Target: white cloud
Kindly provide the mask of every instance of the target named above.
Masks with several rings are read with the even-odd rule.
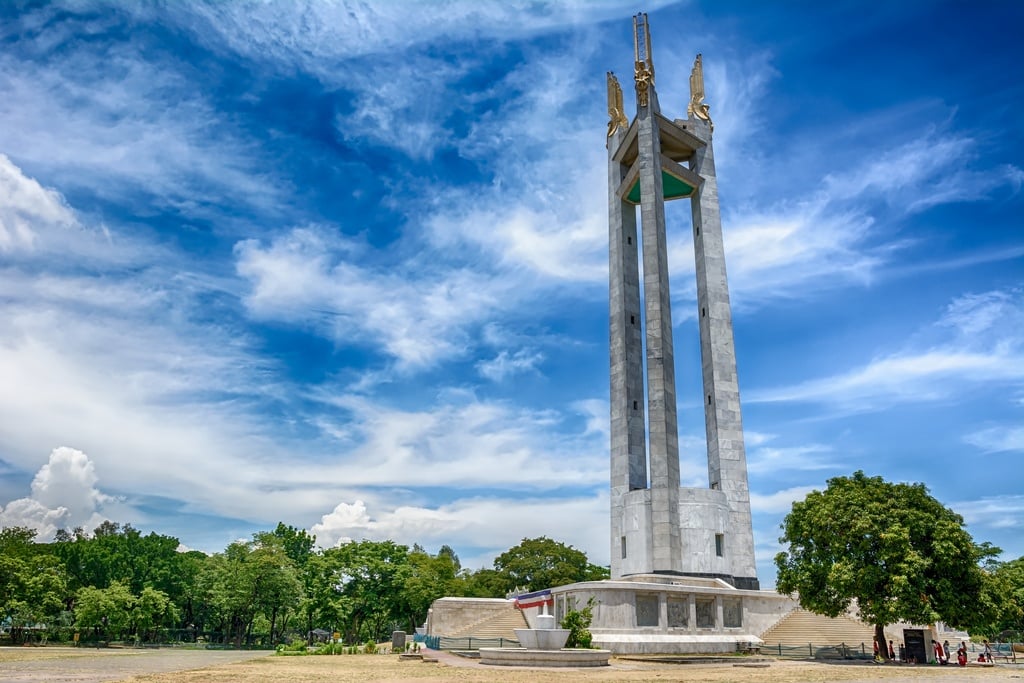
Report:
[[[580,520],[604,519],[607,515],[608,496],[602,491],[591,496],[572,497],[510,498],[498,497],[458,499],[436,507],[400,506],[373,514],[362,500],[339,504],[310,529],[320,546],[327,547],[353,540],[391,540],[406,544],[437,545],[458,539],[458,545],[493,550],[489,556],[485,554],[473,559],[484,567],[486,555],[490,559],[526,538],[545,535],[585,550],[593,564],[607,564],[609,548],[606,526],[598,524],[581,524]],[[465,557],[462,564],[469,566]]]
[[[0,86],[7,95],[0,102],[0,115],[6,124],[0,128],[0,149],[37,176],[59,185],[65,193],[84,188],[92,197],[122,201],[145,195],[149,203],[193,216],[208,216],[211,207],[230,197],[236,206],[273,207],[280,197],[280,182],[270,182],[272,170],[263,165],[230,119],[220,115],[195,87],[192,77],[176,62],[160,62],[148,49],[132,40],[110,44],[102,51],[94,51],[92,42],[80,40],[82,35],[109,29],[70,13],[50,18],[49,32],[58,37],[55,46],[39,40],[35,47],[48,58],[26,59],[14,51],[0,52]]]
[[[929,338],[947,331],[944,337],[922,346],[920,342],[908,344],[908,348],[884,351],[865,364],[831,376],[771,390],[748,392],[746,401],[753,402],[806,401],[830,403],[853,410],[877,410],[894,403],[927,401],[947,398],[967,388],[995,382],[1014,383],[1024,378],[1024,291],[1010,290],[963,296],[952,302],[943,316],[922,335]],[[951,329],[956,332],[951,337],[947,332]]]
[[[798,486],[777,491],[770,494],[761,494],[751,491],[750,498],[752,512],[760,514],[787,514],[791,511],[793,503],[804,499],[816,487],[808,486]]]
[[[1000,495],[953,503],[948,506],[952,509],[963,516],[968,525],[984,528],[1007,529],[1024,527],[1024,495]],[[976,476],[987,476],[980,472],[975,472]]]
[[[831,446],[824,444],[807,444],[807,445],[788,447],[772,447],[762,446],[751,449],[748,453],[748,472],[756,474],[765,473],[779,473],[795,471],[808,471],[828,469],[836,465],[829,458],[833,450]]]
[[[47,462],[39,470],[32,481],[30,497],[10,501],[5,507],[0,507],[0,526],[26,526],[37,530],[39,541],[51,541],[57,529],[80,527],[90,530],[104,520],[103,512],[106,505],[115,500],[96,489],[97,478],[93,463],[85,453],[68,447],[58,447],[52,451]]]
[[[986,453],[1017,451],[1024,452],[1024,427],[1015,426],[1008,426],[990,427],[970,433],[964,437],[964,441],[980,449]]]
[[[472,342],[470,331],[501,310],[515,306],[520,297],[513,283],[481,272],[455,267],[439,272],[431,268],[415,273],[411,262],[384,270],[357,265],[351,255],[352,247],[326,236],[323,230],[295,229],[266,246],[249,239],[236,245],[238,273],[251,282],[252,289],[244,301],[254,317],[299,323],[340,342],[374,345],[396,360],[401,367],[412,368],[434,365],[438,360],[461,356]]]
[[[384,486],[412,488],[440,486],[497,488],[506,490],[555,489],[564,486],[590,486],[606,481],[606,434],[594,429],[588,414],[583,430],[567,429],[566,416],[553,410],[537,411],[499,403],[468,399],[459,403],[455,395],[439,405],[418,410],[402,411],[360,396],[337,396],[325,390],[317,396],[325,404],[345,411],[337,417],[353,440],[341,443],[346,457],[318,466],[315,480],[306,474],[289,472],[278,474],[285,482],[322,486],[323,479],[346,482],[349,486],[375,487]]]
[[[327,3],[314,0],[280,3],[254,2],[191,4],[180,10],[179,21],[197,30],[197,19],[205,20],[211,33],[205,36],[216,50],[225,44],[246,55],[306,69],[331,82],[340,77],[333,70],[339,60],[404,50],[441,38],[471,42],[512,40],[573,25],[601,22],[616,17],[628,16],[635,7],[620,0],[570,0],[538,3],[532,0],[512,0],[500,3],[470,3],[454,0],[426,3],[409,0],[396,0],[380,3],[350,2]],[[675,0],[655,0],[646,4],[649,12]],[[145,15],[150,12],[143,6],[133,10]]]
[[[13,251],[17,249],[32,249],[41,231],[63,231],[77,224],[76,218],[62,196],[53,189],[43,187],[35,180],[26,176],[6,155],[0,153],[0,253]]]
[[[507,350],[500,351],[497,356],[491,359],[479,361],[475,366],[480,375],[494,382],[501,382],[511,376],[518,374],[537,371],[537,367],[544,359],[544,354],[526,349],[521,349],[510,355]]]

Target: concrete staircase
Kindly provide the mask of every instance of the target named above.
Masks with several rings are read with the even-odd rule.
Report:
[[[851,648],[859,648],[862,642],[870,653],[874,632],[872,626],[846,616],[832,618],[816,614],[797,608],[784,617],[761,636],[765,647],[773,645],[794,646],[805,646],[810,643],[817,647],[826,646],[836,646],[844,643]]]
[[[529,628],[524,616],[520,610],[510,606],[509,610],[495,614],[489,615],[451,633],[446,636],[452,638],[502,638],[516,640],[515,628]]]

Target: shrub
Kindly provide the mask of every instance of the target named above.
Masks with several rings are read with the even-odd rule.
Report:
[[[569,609],[561,624],[561,628],[570,630],[566,644],[566,648],[581,648],[586,649],[591,647],[593,637],[589,629],[593,617],[592,608],[596,600],[592,597],[587,602],[586,606],[581,610]]]

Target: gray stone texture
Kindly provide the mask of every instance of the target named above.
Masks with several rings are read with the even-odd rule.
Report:
[[[626,132],[619,128],[608,141],[609,163],[610,326],[611,466],[611,545],[612,549],[611,570],[614,576],[622,572],[619,566],[622,555],[621,540],[625,533],[623,526],[623,498],[629,491],[647,488],[645,417],[642,359],[642,332],[638,256],[638,241],[635,207],[619,198],[617,192],[627,168],[613,158]]]
[[[705,418],[710,486],[724,492],[730,511],[726,529],[727,551],[733,576],[753,581],[756,589],[756,571],[746,463],[733,333],[710,124],[699,119],[690,119],[688,129],[707,144],[695,152],[690,161],[690,169],[702,177],[704,181],[691,201],[696,269],[698,318],[705,403]]]
[[[649,457],[652,516],[652,572],[680,573],[682,551],[678,520],[679,466],[674,354],[663,191],[661,172],[661,147],[657,122],[658,102],[655,87],[650,85],[648,107],[641,107],[638,100],[637,134],[640,193],[646,346]]]

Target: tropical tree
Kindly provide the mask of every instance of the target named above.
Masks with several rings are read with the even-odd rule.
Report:
[[[10,622],[12,641],[16,643],[23,641],[24,628],[56,620],[63,606],[63,599],[66,588],[66,578],[62,564],[42,546],[34,543],[36,531],[23,527],[10,527],[0,530],[0,621]]]
[[[135,600],[126,584],[114,581],[108,588],[82,587],[77,592],[75,602],[75,627],[82,629],[92,628],[97,637],[101,636],[108,642],[115,637],[122,637],[130,626]]]
[[[934,499],[923,484],[893,484],[859,471],[848,477],[831,478],[825,491],[813,491],[802,501],[796,502],[782,525],[785,534],[779,540],[789,548],[776,556],[778,591],[789,594],[798,593],[801,606],[813,612],[834,617],[846,612],[855,599],[861,619],[874,625],[877,642],[885,642],[883,627],[901,620],[917,623],[931,623],[940,620],[965,629],[990,620],[995,609],[985,589],[986,575],[979,564],[1000,551],[987,544],[977,545],[965,529],[963,518]]]
[[[416,625],[424,623],[429,609],[434,600],[451,594],[455,586],[458,569],[458,559],[448,546],[443,546],[436,556],[432,556],[421,548],[416,547],[408,554],[409,572],[402,587],[401,615],[401,619],[410,632],[415,629]]]
[[[153,629],[170,626],[177,622],[179,618],[178,609],[164,592],[147,586],[141,592],[135,601],[132,614],[136,636],[140,639],[146,639],[150,637]]]
[[[494,568],[504,579],[505,591],[521,588],[531,591],[560,586],[576,582],[606,579],[609,575],[608,569],[590,563],[585,553],[571,546],[543,536],[535,539],[523,539],[521,543],[498,556],[494,562]]]
[[[338,587],[337,611],[344,619],[343,631],[347,642],[368,639],[379,640],[386,635],[384,628],[402,616],[402,591],[411,570],[408,559],[408,547],[389,541],[364,541],[352,542],[324,551],[332,572],[334,585]]]

